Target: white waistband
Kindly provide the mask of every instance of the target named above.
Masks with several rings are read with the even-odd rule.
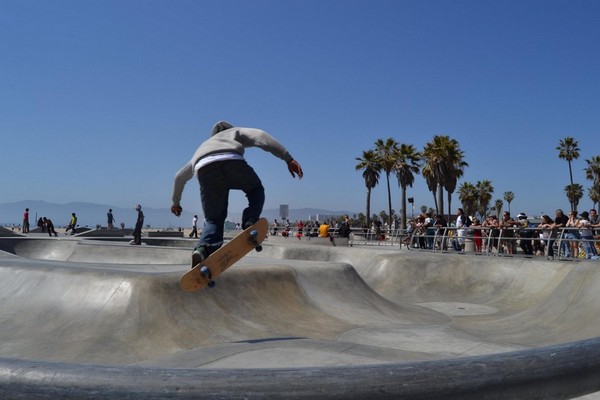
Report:
[[[244,160],[243,156],[238,153],[219,153],[206,156],[202,158],[198,161],[194,167],[195,172],[196,172],[203,167],[211,163],[219,161],[230,160]]]

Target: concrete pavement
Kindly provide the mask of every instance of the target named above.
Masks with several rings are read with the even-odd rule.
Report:
[[[386,248],[330,247],[271,241],[261,253],[252,253],[218,279],[216,288],[188,294],[178,288],[178,279],[187,269],[192,242],[164,240],[161,246],[133,246],[116,241],[32,237],[0,239],[0,393],[3,399],[28,387],[41,395],[64,387],[62,394],[77,393],[78,398],[103,398],[117,387],[133,396],[205,398],[228,397],[352,398],[359,393],[364,398],[440,398],[440,392],[447,398],[524,398],[568,398],[600,390],[600,356],[598,305],[600,300],[598,263],[588,262],[550,262],[532,259],[418,253]],[[155,393],[122,379],[157,374],[165,377]],[[305,376],[308,387],[298,391],[281,387],[282,383],[293,385],[293,376]],[[206,380],[210,376],[215,393],[207,389]],[[36,377],[23,372],[33,370],[40,374]],[[53,376],[54,385],[48,385],[47,376]],[[184,385],[189,391],[175,390]]]

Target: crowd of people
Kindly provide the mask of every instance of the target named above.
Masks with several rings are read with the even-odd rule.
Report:
[[[489,214],[483,222],[479,218],[466,216],[462,209],[458,209],[455,223],[450,227],[442,214],[433,216],[429,213],[425,213],[409,221],[407,245],[412,247],[431,250],[436,248],[446,250],[451,245],[453,250],[465,251],[465,239],[473,240],[474,252],[493,252],[510,254],[516,254],[519,247],[524,255],[546,256],[551,259],[556,256],[577,258],[598,259],[598,249],[600,242],[596,239],[596,234],[600,234],[600,221],[596,210],[585,211],[580,214],[576,211],[571,211],[567,216],[561,209],[557,209],[554,218],[543,214],[539,223],[532,223],[525,213],[519,213],[515,219],[506,210],[499,219],[495,214]],[[555,248],[560,241],[560,249]],[[556,254],[557,249],[560,253]]]
[[[280,235],[284,237],[289,237],[294,236],[301,240],[304,237],[310,238],[313,237],[321,237],[323,238],[336,236],[344,238],[349,238],[351,231],[349,215],[344,215],[339,222],[337,219],[332,219],[321,222],[317,221],[305,221],[299,220],[294,223],[288,219],[284,219],[280,222],[275,218],[271,225],[270,234],[274,236]]]

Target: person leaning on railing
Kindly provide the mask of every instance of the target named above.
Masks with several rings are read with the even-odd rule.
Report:
[[[578,227],[580,228],[580,234],[582,239],[582,243],[586,254],[586,259],[595,259],[597,256],[594,240],[592,225],[589,220],[589,213],[585,211],[581,213],[581,218],[578,223]]]
[[[518,224],[520,228],[518,232],[520,240],[519,241],[519,245],[520,247],[526,255],[533,255],[533,247],[531,238],[533,237],[533,231],[529,229],[529,222],[525,213],[519,213],[517,217]]]
[[[577,211],[571,211],[568,216],[568,220],[566,224],[567,229],[565,233],[564,238],[568,239],[569,254],[564,255],[568,257],[569,255],[574,258],[579,258],[579,241],[581,237],[578,229],[574,229],[579,226],[579,221],[577,218]]]
[[[554,221],[547,215],[542,215],[542,222],[537,226],[542,229],[542,237],[544,240],[542,241],[547,248],[547,251],[546,251],[548,258],[553,258],[554,256],[553,244],[557,235],[557,227]]]
[[[509,211],[503,212],[503,219],[499,222],[499,226],[502,230],[501,234],[502,238],[500,245],[501,247],[503,244],[506,249],[508,254],[514,254],[514,246],[516,243],[514,240],[514,232],[513,228],[519,224],[511,218]]]

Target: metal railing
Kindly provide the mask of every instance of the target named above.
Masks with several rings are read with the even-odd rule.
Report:
[[[350,236],[349,245],[366,245],[389,246],[401,246],[405,243],[406,239],[410,237],[406,230],[396,229],[382,229],[378,232],[368,229],[356,228],[352,228]]]

